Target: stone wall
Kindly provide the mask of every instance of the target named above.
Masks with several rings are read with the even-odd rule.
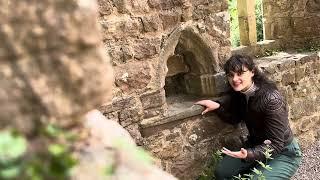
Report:
[[[99,20],[101,24],[103,33],[103,41],[111,57],[115,73],[115,82],[113,92],[113,103],[103,105],[100,109],[107,117],[116,120],[123,126],[128,129],[138,142],[142,139],[139,129],[139,122],[144,119],[166,116],[168,108],[166,100],[164,87],[168,69],[167,65],[167,61],[170,57],[181,54],[187,57],[184,61],[188,61],[191,72],[186,80],[189,85],[189,92],[194,94],[211,95],[219,93],[215,91],[220,86],[217,79],[222,78],[215,75],[221,69],[220,66],[230,54],[229,26],[229,20],[227,11],[228,5],[227,0],[196,0],[99,0],[100,14]]]
[[[276,81],[283,95],[285,95],[289,109],[289,117],[294,134],[299,138],[301,146],[304,148],[306,147],[320,137],[320,88],[319,84],[320,80],[320,54],[291,54],[281,53],[278,55],[260,59],[260,65],[270,77],[272,80]]]
[[[265,26],[265,39],[270,40],[279,40],[281,43],[283,48],[302,48],[305,46],[312,47],[314,44],[319,46],[320,42],[320,0],[296,0],[292,1],[278,0],[263,0],[263,12],[265,20],[264,24]]]
[[[159,159],[159,163],[165,170],[182,179],[195,179],[202,171],[211,158],[212,153],[224,146],[237,149],[241,146],[241,140],[246,136],[246,129],[241,125],[235,127],[224,123],[215,116],[214,113],[203,116],[198,116],[203,109],[198,106],[193,106],[185,110],[180,116],[173,119],[167,119],[161,123],[151,123],[147,121],[142,121],[142,131],[145,138],[145,142],[144,146]],[[320,137],[320,89],[319,85],[320,79],[320,55],[298,54],[293,54],[281,53],[277,55],[256,60],[260,67],[270,78],[276,82],[280,90],[286,98],[288,105],[290,123],[294,133],[298,138],[302,147],[306,147]],[[182,116],[187,114],[189,116]]]
[[[0,82],[1,86],[0,95],[1,110],[0,119],[0,129],[9,127],[16,128],[25,134],[32,135],[42,123],[54,122],[64,126],[71,126],[81,119],[80,117],[88,111],[111,99],[112,69],[107,55],[103,50],[99,28],[99,24],[93,18],[97,16],[96,3],[87,1],[57,1],[53,0],[31,1],[9,0],[11,1],[0,1],[0,59]]]

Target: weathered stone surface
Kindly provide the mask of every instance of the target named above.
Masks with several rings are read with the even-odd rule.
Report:
[[[124,14],[129,12],[129,1],[127,0],[112,0],[113,5],[116,7],[118,12]]]
[[[295,70],[295,77],[296,81],[300,81],[303,77],[304,79],[305,73],[305,69],[302,67],[297,67]]]
[[[156,38],[148,39],[150,38],[145,38],[143,39],[139,39],[135,40],[135,42],[133,46],[134,52],[134,58],[138,59],[139,60],[150,58],[153,56],[158,54],[160,50],[160,39]]]
[[[166,74],[167,77],[176,75],[180,73],[187,73],[189,70],[188,66],[186,65],[182,56],[180,55],[173,55],[175,56],[171,56],[167,61],[167,65],[168,69],[167,76]]]
[[[143,28],[145,32],[152,32],[160,30],[161,26],[162,28],[159,16],[156,13],[155,15],[147,16],[145,16],[141,17],[142,25],[143,23]]]
[[[160,18],[162,21],[162,25],[164,30],[168,30],[169,28],[169,30],[177,26],[181,19],[181,13],[179,12],[173,11],[175,12],[169,11],[165,11],[167,12],[164,12],[160,14]]]
[[[319,2],[312,0],[305,0],[303,1],[263,1],[263,10],[265,22],[265,29],[266,39],[275,39],[281,42],[282,46],[288,48],[302,48],[311,42],[307,38],[315,38],[319,39],[320,32],[319,30],[320,26],[318,22],[319,22],[319,17],[320,11],[316,11],[319,9]]]
[[[123,110],[119,112],[119,118],[120,124],[124,127],[126,127],[132,124],[137,123],[141,120],[142,116],[142,114],[141,109],[137,108],[126,108],[128,109],[123,109]]]
[[[148,0],[148,3],[150,7],[163,10],[167,10],[172,9],[176,7],[182,6],[185,1],[186,0]]]
[[[146,93],[140,96],[141,104],[142,102],[142,107],[145,109],[157,107],[163,105],[165,102],[165,92],[163,89],[158,91],[147,93]]]
[[[124,94],[125,94],[131,93],[137,90],[140,90],[146,87],[150,81],[151,77],[150,67],[148,63],[130,62],[131,63],[124,64],[117,66],[115,66],[116,77],[115,82],[116,86],[120,88]],[[131,68],[127,68],[128,65]]]
[[[41,121],[46,122],[56,119],[64,119],[58,122],[63,125],[72,124],[72,119],[76,120],[78,116],[108,100],[111,87],[111,76],[104,76],[112,72],[111,67],[107,64],[109,60],[102,49],[97,22],[93,19],[96,17],[96,4],[82,1],[77,2],[71,1],[59,2],[47,0],[39,2],[11,1],[7,5],[7,12],[13,12],[18,9],[17,13],[8,13],[2,24],[0,32],[1,46],[5,53],[0,55],[5,57],[1,63],[1,80],[2,87],[0,101],[5,109],[0,118],[3,126],[11,124],[26,133],[31,133],[33,126]],[[34,8],[38,7],[37,16]]]
[[[153,108],[151,108],[143,110],[144,113],[143,118],[146,119],[157,116],[164,116],[166,113],[166,106],[164,105],[159,107]]]
[[[99,13],[103,14],[104,15],[109,15],[111,14],[113,10],[113,6],[112,2],[111,2],[108,0],[98,0],[97,3],[98,1],[99,9]]]
[[[131,6],[132,10],[131,8],[131,13],[147,13],[151,10],[149,10],[149,6],[147,6],[147,1],[149,0],[130,0]]]
[[[293,83],[294,83],[295,79],[295,74],[294,74],[290,72],[287,72],[283,74],[282,79],[282,84],[285,86],[289,85]]]
[[[89,180],[93,178],[97,180],[110,179],[124,179],[128,178],[134,180],[138,180],[146,178],[148,179],[163,180],[177,180],[173,176],[164,172],[155,166],[148,154],[140,152],[143,151],[137,147],[134,142],[129,133],[118,124],[112,121],[105,119],[105,117],[97,111],[92,111],[87,115],[87,119],[85,124],[90,133],[86,144],[80,144],[78,148],[79,163],[74,169],[72,175],[72,180]],[[114,167],[113,173],[107,174],[105,172],[106,167],[110,167]],[[143,158],[141,158],[141,154],[143,154]]]
[[[142,32],[143,28],[142,23],[139,18],[136,18],[125,15],[122,15],[124,16],[120,16],[111,18],[106,18],[101,20],[100,22],[102,26],[104,31],[103,32],[105,39],[111,39],[112,36],[116,36],[117,37],[121,35],[130,36],[135,36]]]
[[[127,62],[133,59],[133,53],[132,44],[130,41],[124,40],[119,40],[117,41],[108,41],[108,43],[107,45],[110,56],[114,65],[122,64]]]
[[[143,139],[141,135],[139,125],[137,124],[133,124],[129,125],[125,128],[129,133],[136,143],[136,144],[141,146],[143,143]]]
[[[162,131],[160,131],[161,128],[157,130],[158,132],[146,138],[145,145],[154,155],[162,160],[162,164],[166,171],[175,175],[179,178],[188,180],[195,179],[201,172],[209,157],[214,150],[220,147],[219,137],[226,137],[228,133],[221,134],[222,128],[224,133],[229,127],[212,116],[206,117],[201,117],[198,116],[189,118],[184,120],[170,125],[162,126]],[[234,131],[234,129],[229,132],[230,133]]]
[[[112,103],[110,102],[100,106],[99,109],[103,114],[105,114],[118,111],[125,109],[127,109],[136,106],[136,102],[137,103],[135,98],[130,96],[126,96],[122,97],[114,98],[112,101]]]

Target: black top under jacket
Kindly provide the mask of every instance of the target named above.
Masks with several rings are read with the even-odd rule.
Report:
[[[248,103],[244,93],[232,91],[229,100],[220,103],[220,107],[215,111],[221,119],[228,123],[235,124],[244,121],[249,131],[248,141],[252,147],[247,149],[248,153],[246,161],[261,160],[265,159],[264,153],[266,147],[265,140],[269,140],[272,142],[269,146],[273,151],[270,153],[274,156],[283,151],[286,145],[290,144],[293,138],[293,134],[289,125],[288,118],[288,112],[285,101],[283,97],[278,90],[262,90],[259,88],[253,96],[249,97]]]

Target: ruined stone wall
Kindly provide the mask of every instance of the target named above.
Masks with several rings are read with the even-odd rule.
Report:
[[[29,135],[33,134],[42,123],[54,122],[64,126],[69,126],[80,120],[81,115],[110,99],[112,79],[112,70],[109,64],[109,58],[103,50],[98,22],[93,20],[96,15],[96,3],[87,1],[60,1],[48,0],[40,1],[0,0],[0,11],[0,82],[1,86],[0,95],[1,110],[0,119],[0,129],[11,127]]]
[[[220,120],[213,113],[205,116],[196,115],[185,119],[152,126],[144,125],[143,132],[145,136],[145,147],[159,159],[159,163],[165,170],[182,179],[195,179],[203,170],[205,166],[211,158],[212,153],[224,146],[237,149],[241,146],[241,140],[246,134],[245,128],[238,126],[234,127],[224,123]],[[276,82],[280,90],[285,97],[288,104],[290,124],[302,147],[306,147],[320,137],[320,86],[318,85],[320,81],[320,55],[294,54],[281,53],[281,54],[256,60],[260,67],[272,80]],[[195,107],[188,109],[191,111],[198,108],[198,114],[202,111],[201,107]]]
[[[264,24],[265,26],[265,39],[270,40],[279,40],[281,43],[283,48],[303,48],[304,46],[311,47],[314,45],[319,45],[320,41],[320,0],[296,0],[292,1],[278,0],[263,0],[263,12],[265,20]]]
[[[277,56],[261,59],[262,61],[260,65],[270,77],[272,80],[276,81],[282,93],[286,98],[289,110],[289,117],[294,134],[299,138],[302,147],[306,147],[320,137],[320,88],[319,84],[320,80],[320,62],[319,53],[314,55],[300,54],[291,55],[289,54],[281,54]]]
[[[228,5],[226,0],[148,0],[99,0],[100,14],[99,20],[101,24],[103,33],[103,41],[111,57],[115,73],[115,82],[113,92],[113,105],[107,104],[99,109],[108,117],[114,119],[127,129],[138,140],[142,138],[139,129],[139,122],[143,119],[165,116],[167,109],[165,93],[164,88],[167,71],[167,59],[175,54],[175,49],[178,43],[183,44],[182,48],[193,53],[198,59],[199,71],[203,76],[194,77],[199,79],[201,78],[210,84],[214,84],[215,79],[214,74],[220,70],[220,65],[230,53],[229,29],[227,9]],[[215,89],[213,85],[208,87]],[[211,93],[214,90],[205,92]]]

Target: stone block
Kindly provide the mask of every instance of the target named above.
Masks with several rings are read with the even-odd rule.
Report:
[[[295,70],[295,78],[296,82],[297,82],[304,78],[305,76],[305,68],[303,67],[297,67]]]
[[[8,74],[4,76],[0,75],[1,90],[0,95],[0,102],[2,106],[0,118],[1,127],[9,126],[29,135],[33,133],[33,124],[36,129],[39,125],[53,122],[62,127],[78,125],[83,115],[90,110],[111,99],[112,73],[108,55],[104,53],[101,40],[99,26],[96,22],[98,7],[95,1],[67,1],[7,1],[0,4],[0,19],[5,21],[1,21],[0,34],[1,43],[0,48],[0,54],[6,56],[0,63],[0,74]],[[6,6],[5,11],[10,13],[2,15]]]
[[[180,73],[187,73],[189,70],[188,66],[185,64],[183,56],[179,55],[174,55],[170,57],[169,57],[167,61],[168,72],[167,73],[166,77],[168,77],[176,75]]]
[[[150,9],[149,6],[146,5],[148,1],[149,0],[130,0],[131,8],[131,13],[136,14],[149,13]]]
[[[185,0],[148,0],[148,4],[151,8],[155,8],[161,10],[169,10],[177,7],[181,7],[184,4]]]
[[[132,46],[130,41],[122,40],[120,40],[116,42],[114,41],[108,41],[107,45],[109,54],[110,54],[112,61],[114,65],[121,64],[125,63],[133,58],[133,50],[131,46]]]
[[[145,108],[143,118],[146,119],[158,116],[162,116],[165,115],[166,111],[165,106],[163,106],[159,107],[146,109]]]
[[[318,60],[319,61],[315,61],[312,66],[313,66],[314,72],[314,74],[320,74],[320,61]]]
[[[134,53],[134,58],[140,60],[150,58],[158,54],[160,50],[161,41],[160,38],[150,38],[152,39],[146,38],[142,38],[144,39],[139,39],[135,40],[133,47]]]
[[[116,8],[119,13],[124,14],[129,13],[129,4],[128,0],[112,0],[113,4]]]
[[[116,36],[116,37],[133,36],[139,35],[142,32],[143,28],[142,23],[139,18],[132,18],[129,16],[120,16],[116,18],[106,18],[105,20],[101,20],[100,23],[103,28],[103,34],[106,39],[111,39],[111,37]]]
[[[113,7],[112,2],[111,2],[108,0],[98,0],[97,3],[98,1],[99,9],[99,13],[103,15],[110,15],[112,13],[113,9]]]
[[[147,109],[162,106],[164,103],[165,105],[165,91],[162,89],[154,92],[149,92],[144,94],[140,96],[141,104],[142,102],[143,109]]]
[[[302,57],[298,60],[296,62],[296,66],[299,65],[299,66],[307,63],[311,63],[318,58],[315,56],[305,56],[303,57]]]
[[[124,94],[126,94],[134,92],[142,89],[146,87],[150,83],[151,77],[151,70],[149,64],[144,62],[130,62],[128,63],[119,65],[114,67],[115,73],[115,85],[121,89]]]
[[[136,106],[136,99],[133,97],[128,96],[126,97],[121,97],[113,99],[112,103],[106,104],[99,107],[99,110],[104,114],[108,114],[112,112],[120,111],[124,109],[131,108],[135,106]]]
[[[119,112],[119,120],[120,124],[124,127],[128,127],[126,126],[136,123],[140,121],[142,117],[142,113],[140,108],[136,107],[132,107],[134,108],[127,108],[120,111]]]
[[[162,25],[164,30],[168,30],[173,28],[177,26],[181,20],[181,15],[182,13],[178,11],[173,12],[169,11],[164,11],[166,12],[161,12],[160,14],[160,18],[162,21]]]
[[[155,15],[145,16],[141,17],[142,24],[143,26],[144,32],[150,32],[159,31],[157,30],[161,29],[161,24],[159,16],[156,13]]]
[[[295,81],[295,74],[291,72],[286,72],[282,75],[282,79],[281,81],[284,86],[286,86],[294,83]]]
[[[312,76],[314,72],[313,69],[313,67],[311,63],[307,63],[305,67],[305,72],[306,76]]]
[[[281,60],[277,66],[280,71],[289,70],[295,67],[295,61],[292,61],[292,59],[284,59],[286,60]]]
[[[229,86],[224,72],[220,72],[222,73],[218,73],[214,75],[214,79],[215,87],[214,87],[216,94],[222,94],[220,93],[226,92],[228,91],[230,87]]]
[[[124,128],[129,132],[129,133],[136,143],[136,144],[141,146],[143,142],[143,139],[140,132],[140,128],[139,128],[138,124],[134,123],[136,124],[132,124]]]

